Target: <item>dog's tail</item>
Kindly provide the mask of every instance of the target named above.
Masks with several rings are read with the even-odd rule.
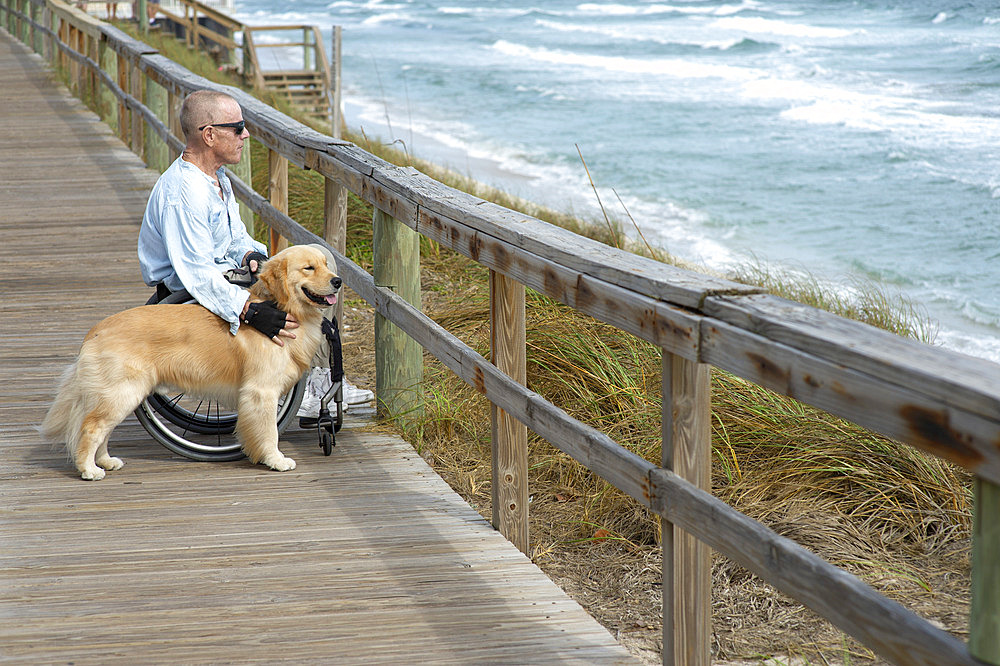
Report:
[[[86,391],[82,390],[78,370],[78,362],[75,362],[63,372],[56,397],[41,425],[41,433],[51,441],[64,443],[71,456],[79,440],[84,419],[92,407]]]

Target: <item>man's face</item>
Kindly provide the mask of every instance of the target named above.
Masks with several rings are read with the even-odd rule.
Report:
[[[202,130],[205,141],[212,149],[219,161],[225,164],[234,164],[240,161],[245,141],[249,136],[249,132],[244,128],[240,132],[239,128],[219,126],[228,123],[235,123],[243,120],[241,108],[235,101],[231,100],[220,105],[213,116],[213,124],[206,127]]]

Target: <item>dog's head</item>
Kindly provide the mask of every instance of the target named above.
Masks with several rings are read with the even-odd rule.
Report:
[[[299,318],[307,317],[321,309],[336,304],[342,281],[329,266],[325,253],[315,246],[297,245],[288,248],[276,254],[265,262],[258,275],[258,281],[250,291],[253,295],[263,299],[274,299],[279,308]]]

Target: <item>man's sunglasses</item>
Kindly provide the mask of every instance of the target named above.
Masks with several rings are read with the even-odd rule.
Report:
[[[242,134],[245,128],[245,121],[241,120],[241,121],[225,123],[212,123],[204,125],[198,128],[199,131],[203,131],[206,127],[226,127],[233,128],[236,135],[238,136]]]

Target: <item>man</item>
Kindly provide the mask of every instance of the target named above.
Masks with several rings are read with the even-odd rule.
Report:
[[[228,282],[222,274],[228,270],[245,267],[254,273],[266,256],[265,246],[251,238],[239,214],[239,207],[223,165],[238,163],[248,137],[240,106],[231,96],[202,89],[187,96],[181,106],[180,120],[186,144],[182,154],[160,177],[152,189],[139,233],[138,252],[143,279],[148,286],[156,286],[161,296],[184,289],[199,303],[230,324],[230,332],[235,335],[241,323],[249,323],[283,347],[282,338],[295,338],[293,330],[299,326],[295,318],[265,304],[248,304],[249,292]]]
[[[239,215],[239,207],[223,165],[238,163],[248,137],[239,104],[228,94],[205,90],[191,93],[182,104],[180,120],[186,143],[183,153],[160,177],[151,192],[139,234],[138,251],[143,278],[147,285],[156,286],[160,297],[184,289],[199,303],[229,323],[234,335],[242,321],[254,327],[282,346],[282,338],[295,338],[293,330],[299,326],[295,318],[265,304],[248,304],[249,293],[223,278],[224,271],[246,267],[253,273],[266,257],[266,247],[250,237]],[[319,413],[319,401],[330,385],[329,368],[318,367],[313,370],[299,416],[314,417]],[[373,393],[344,382],[344,401],[349,404],[359,404],[373,400]],[[326,352],[318,354],[316,366],[329,365]],[[331,268],[335,269],[332,255],[324,248]]]

